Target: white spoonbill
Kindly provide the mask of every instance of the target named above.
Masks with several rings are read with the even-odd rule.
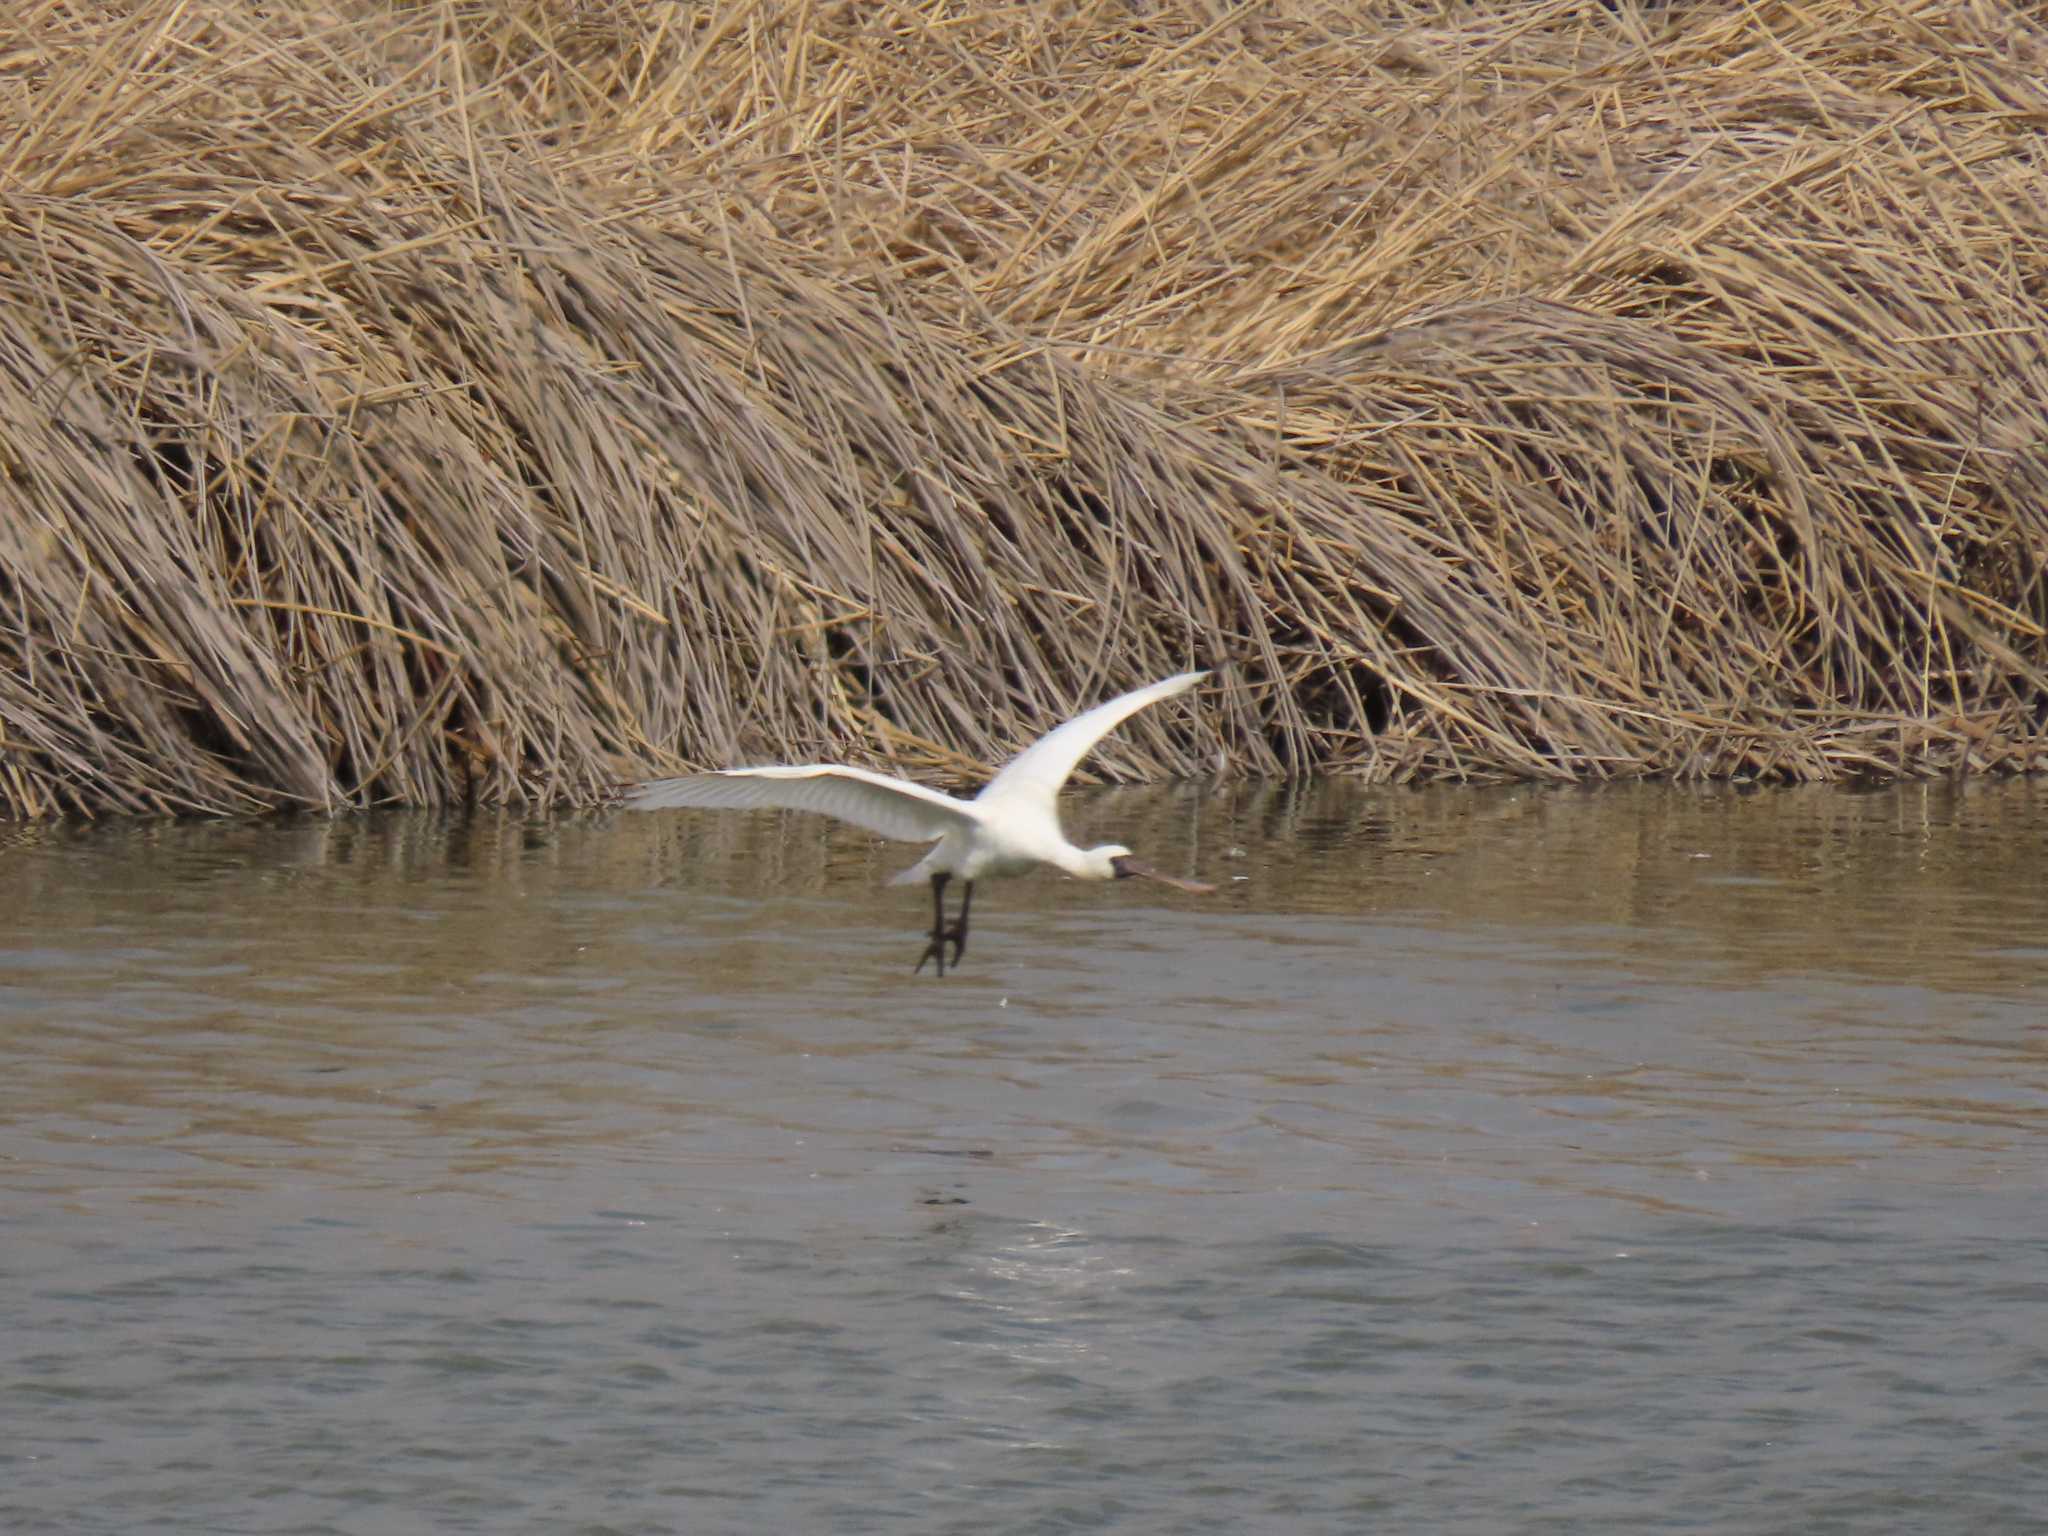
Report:
[[[784,808],[823,813],[893,840],[937,842],[930,852],[890,883],[906,884],[929,878],[933,899],[933,925],[928,945],[914,970],[936,960],[936,975],[945,974],[949,941],[955,967],[964,953],[974,884],[978,878],[1021,874],[1043,862],[1080,879],[1097,880],[1142,876],[1197,894],[1211,894],[1216,887],[1162,873],[1136,860],[1128,848],[1114,843],[1084,850],[1068,841],[1059,824],[1056,796],[1078,762],[1102,737],[1133,713],[1153,703],[1186,692],[1209,674],[1192,670],[1123,694],[1054,729],[1009,762],[972,800],[962,800],[919,784],[855,767],[828,764],[740,768],[651,781],[628,788],[622,802],[627,809],[710,808]],[[957,921],[946,922],[944,891],[956,874],[965,884]]]

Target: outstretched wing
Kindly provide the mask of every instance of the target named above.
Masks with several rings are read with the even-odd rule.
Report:
[[[1017,756],[984,788],[977,800],[984,802],[1006,800],[1029,801],[1049,810],[1060,789],[1082,757],[1109,731],[1143,707],[1189,690],[1210,674],[1200,670],[1179,674],[1112,699],[1059,726]]]
[[[966,803],[927,787],[854,767],[821,765],[743,768],[651,781],[628,788],[620,803],[630,811],[676,808],[741,809],[771,808],[800,810],[828,815],[890,839],[928,842],[956,829],[976,826],[979,820]]]

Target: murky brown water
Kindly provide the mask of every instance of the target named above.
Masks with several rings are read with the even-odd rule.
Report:
[[[1512,1532],[2023,1530],[2048,1506],[2048,785],[1872,792],[1180,791],[1083,796],[1074,821],[1227,887],[1210,901],[1042,877],[984,888],[964,970],[913,979],[925,897],[878,883],[915,854],[803,819],[697,816],[10,829],[0,845],[0,1531]]]

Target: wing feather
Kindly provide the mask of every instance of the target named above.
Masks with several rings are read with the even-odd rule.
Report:
[[[1106,734],[1131,715],[1153,703],[1187,691],[1210,674],[1203,669],[1179,674],[1127,693],[1087,711],[1050,732],[1009,762],[981,792],[980,801],[1029,800],[1049,807],[1081,758]]]
[[[746,767],[651,781],[630,787],[620,802],[630,811],[681,808],[724,809],[791,809],[828,815],[889,839],[928,842],[956,829],[978,825],[978,819],[966,803],[924,786],[846,765]]]

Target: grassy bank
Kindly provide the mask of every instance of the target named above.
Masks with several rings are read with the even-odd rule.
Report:
[[[1105,761],[1116,774],[1345,770],[1381,778],[1913,774],[2048,767],[2048,13],[1985,3],[1402,6],[1064,7],[335,1],[327,7],[24,0],[0,27],[0,808],[18,815],[592,798],[611,780],[683,762],[826,754],[957,776],[1076,705],[1189,664],[1232,664],[1201,710],[1141,716]]]

